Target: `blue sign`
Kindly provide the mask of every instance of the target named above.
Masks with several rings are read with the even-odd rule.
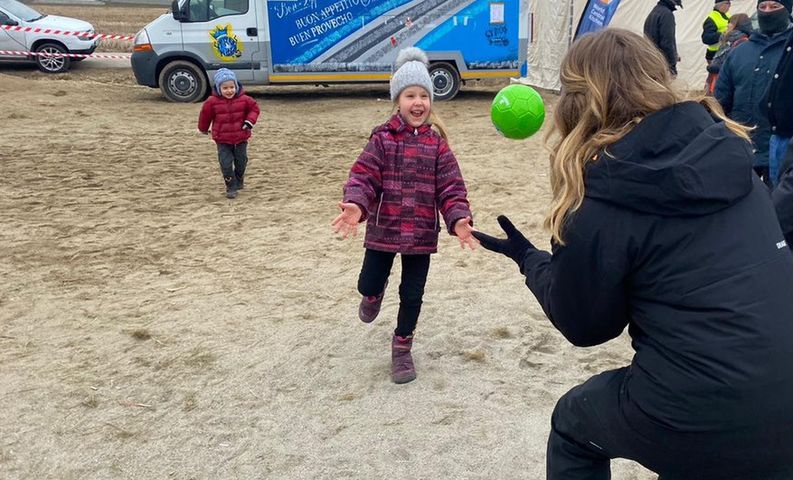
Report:
[[[391,20],[390,24],[396,29],[401,26],[389,12],[408,3],[411,0],[277,0],[268,2],[270,35],[272,44],[273,64],[302,64],[312,62],[344,39],[358,32],[362,32],[375,21]]]
[[[477,1],[456,13],[419,41],[416,46],[426,51],[461,51],[469,69],[518,68],[519,46],[517,41],[519,25],[519,0],[501,0],[497,1]],[[498,8],[498,15],[493,8]]]
[[[586,33],[598,31],[608,26],[619,5],[620,0],[589,0],[586,8],[576,31],[576,38]]]
[[[461,53],[468,69],[518,69],[519,41],[520,0],[281,0],[269,0],[267,4],[273,67],[274,72],[297,72],[330,71],[338,72],[389,71],[399,50],[407,46],[415,45],[429,52],[439,51]]]

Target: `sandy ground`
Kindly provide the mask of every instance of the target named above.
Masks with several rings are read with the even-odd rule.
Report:
[[[0,143],[0,279],[0,479],[349,479],[414,478],[542,479],[550,414],[558,397],[594,373],[628,363],[632,354],[626,336],[589,350],[572,347],[551,327],[511,261],[486,251],[461,251],[455,238],[444,236],[433,260],[414,349],[419,378],[403,387],[389,382],[390,339],[397,308],[396,280],[388,291],[381,316],[370,326],[358,321],[356,283],[363,251],[360,238],[344,242],[332,236],[330,226],[347,172],[373,127],[390,113],[386,87],[263,87],[250,92],[264,110],[251,143],[246,188],[235,201],[225,199],[213,142],[194,130],[200,105],[168,104],[157,91],[136,85],[129,69],[96,69],[80,64],[68,75],[46,76],[29,67],[0,67],[3,102]],[[521,143],[501,138],[489,123],[489,103],[501,84],[467,86],[454,102],[437,104],[468,185],[477,225],[484,231],[496,231],[495,215],[506,212],[540,246],[549,244],[540,226],[549,197],[546,155],[539,135]],[[656,478],[630,461],[614,463],[615,480]]]

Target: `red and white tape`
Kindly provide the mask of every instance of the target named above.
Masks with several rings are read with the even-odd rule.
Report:
[[[58,57],[81,58],[115,59],[119,59],[130,60],[131,56],[129,55],[89,54],[56,53],[39,52],[13,51],[0,50],[0,55],[34,56]]]
[[[65,31],[53,29],[16,26],[8,25],[0,25],[0,28],[7,30],[34,33],[42,33],[54,35],[74,36],[86,38],[95,38],[130,41],[134,40],[134,36],[110,34],[92,33],[72,31]]]

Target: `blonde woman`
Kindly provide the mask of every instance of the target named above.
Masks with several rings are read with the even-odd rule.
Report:
[[[483,246],[516,260],[527,284],[556,328],[573,344],[584,347],[598,345],[619,336],[627,326],[635,352],[631,365],[596,375],[561,397],[553,413],[547,455],[547,479],[609,479],[611,458],[633,459],[667,479],[793,479],[793,256],[787,248],[765,187],[752,170],[752,149],[745,129],[727,119],[712,98],[684,101],[671,87],[671,76],[663,57],[646,39],[625,30],[609,29],[579,38],[564,58],[561,71],[562,95],[554,113],[550,159],[552,200],[545,224],[552,236],[553,253],[538,250],[503,215],[498,219],[508,238],[500,239],[474,231]]]

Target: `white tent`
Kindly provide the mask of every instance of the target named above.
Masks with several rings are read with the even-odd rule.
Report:
[[[533,26],[528,58],[528,83],[541,87],[555,90],[559,90],[559,66],[575,32],[586,5],[587,0],[533,0],[531,5]],[[683,8],[675,11],[677,45],[681,61],[678,65],[678,83],[683,89],[698,90],[704,87],[706,72],[705,54],[706,46],[701,42],[702,24],[714,5],[714,0],[683,0]],[[645,19],[658,0],[622,0],[609,26],[625,28],[642,34]],[[757,0],[732,0],[731,13],[754,13],[757,4]]]

